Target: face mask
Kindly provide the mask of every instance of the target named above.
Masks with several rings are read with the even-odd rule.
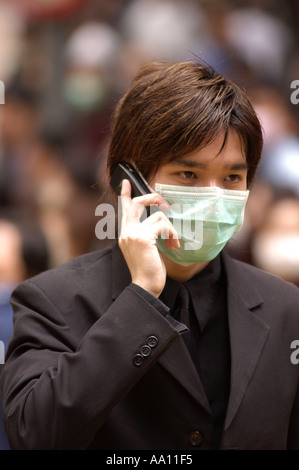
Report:
[[[168,250],[165,245],[164,235],[157,240],[157,247],[172,260],[179,264],[186,266],[198,262],[206,262],[215,258],[220,252],[234,233],[240,230],[243,222],[245,205],[250,191],[227,190],[216,187],[191,187],[156,184],[155,191],[161,194],[170,205],[169,209],[166,214],[177,232],[181,247]]]

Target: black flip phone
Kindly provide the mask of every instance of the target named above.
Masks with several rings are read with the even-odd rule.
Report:
[[[131,196],[132,198],[154,192],[152,188],[148,184],[142,175],[130,164],[126,162],[120,162],[117,166],[112,176],[110,181],[110,185],[114,190],[119,197],[121,190],[122,179],[127,179],[131,182]],[[157,205],[153,205],[155,204],[146,207],[143,216],[141,217],[141,221],[155,212],[159,210]]]
[[[111,178],[110,183],[111,187],[113,188],[117,195],[120,195],[121,188],[121,184],[123,179],[128,179],[131,184],[131,196],[132,198],[154,192],[153,191],[141,174],[130,164],[126,162],[120,162],[117,166]]]

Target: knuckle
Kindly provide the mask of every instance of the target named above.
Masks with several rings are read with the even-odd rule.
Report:
[[[167,219],[164,213],[163,212],[159,210],[159,211],[154,212],[153,217],[154,218],[158,221],[166,221]]]

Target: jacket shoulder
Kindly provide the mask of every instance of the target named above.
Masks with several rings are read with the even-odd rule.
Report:
[[[13,297],[20,292],[30,290],[33,286],[43,292],[50,298],[67,298],[71,296],[75,296],[80,295],[80,292],[98,292],[104,285],[106,280],[111,283],[111,246],[104,249],[79,256],[68,261],[58,266],[45,271],[31,278],[24,281],[16,287],[11,297]]]
[[[76,257],[56,267],[50,269],[41,273],[36,276],[31,278],[31,281],[38,282],[42,281],[44,277],[45,278],[54,277],[61,275],[65,275],[67,273],[71,274],[72,273],[81,272],[92,270],[97,268],[99,264],[105,264],[109,265],[111,258],[111,247],[109,247],[104,249],[97,251],[92,252]]]

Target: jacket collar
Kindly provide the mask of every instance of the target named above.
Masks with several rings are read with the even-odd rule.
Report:
[[[263,297],[260,292],[257,285],[252,283],[252,277],[249,273],[248,268],[251,269],[250,265],[247,264],[234,259],[224,250],[221,254],[222,259],[224,268],[226,272],[228,287],[228,292],[234,296],[238,296],[242,298],[244,303],[250,311],[263,303]]]

